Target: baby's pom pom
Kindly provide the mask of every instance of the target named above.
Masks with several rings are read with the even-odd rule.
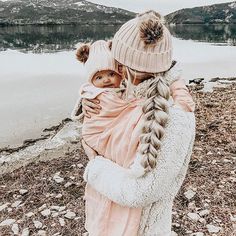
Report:
[[[88,44],[81,44],[78,48],[76,52],[76,56],[77,60],[78,60],[83,63],[84,63],[88,60],[90,47]]]
[[[112,48],[112,40],[109,40],[108,42],[108,46],[111,51]]]

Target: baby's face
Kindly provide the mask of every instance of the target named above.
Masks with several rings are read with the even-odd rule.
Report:
[[[103,88],[116,88],[120,87],[120,84],[122,80],[122,77],[114,71],[107,70],[105,71],[100,71],[95,74],[92,80],[93,85],[96,87]]]

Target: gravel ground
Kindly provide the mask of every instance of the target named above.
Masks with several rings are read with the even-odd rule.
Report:
[[[197,134],[193,154],[186,179],[175,201],[173,212],[173,230],[179,235],[193,235],[200,236],[204,235],[231,236],[236,235],[236,225],[235,186],[236,180],[235,171],[236,149],[236,114],[235,110],[236,86],[232,85],[227,88],[216,88],[213,93],[201,93],[198,85],[191,89],[197,104],[196,114],[197,122]],[[85,184],[82,178],[83,170],[87,163],[87,159],[82,150],[80,143],[75,143],[71,145],[77,145],[76,150],[71,153],[62,153],[58,159],[46,162],[33,163],[7,174],[0,176],[0,236],[13,235],[55,235],[72,236],[85,234],[84,223],[84,202],[83,197]]]

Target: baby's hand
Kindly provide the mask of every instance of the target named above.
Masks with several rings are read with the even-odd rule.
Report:
[[[84,116],[88,117],[86,118],[91,118],[91,114],[99,114],[101,109],[101,106],[97,105],[99,104],[99,100],[97,99],[82,99],[82,109]]]

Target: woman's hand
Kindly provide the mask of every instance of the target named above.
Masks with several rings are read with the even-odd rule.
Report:
[[[91,118],[91,113],[94,114],[99,114],[101,109],[101,106],[97,105],[99,104],[99,100],[97,99],[82,99],[82,111],[85,117],[90,118]]]
[[[88,156],[89,160],[93,159],[98,155],[96,151],[93,149],[82,139],[82,145],[87,156]]]

